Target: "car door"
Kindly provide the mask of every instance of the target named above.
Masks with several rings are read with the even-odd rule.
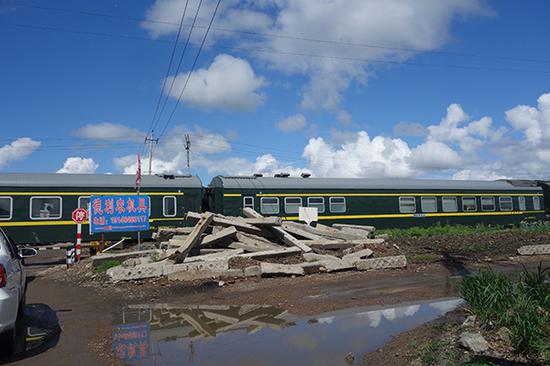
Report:
[[[18,302],[21,300],[24,284],[22,284],[23,280],[23,269],[21,261],[17,252],[17,249],[4,233],[0,230],[0,239],[7,250],[9,258],[6,270],[8,277],[7,286],[10,291],[17,295]]]

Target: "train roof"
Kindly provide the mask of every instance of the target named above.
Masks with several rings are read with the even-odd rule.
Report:
[[[91,187],[122,188],[135,188],[135,175],[111,174],[67,174],[45,173],[0,173],[0,187]],[[165,188],[202,188],[202,183],[199,177],[195,176],[155,175],[142,175],[142,188],[154,188],[158,187]]]
[[[380,189],[378,190],[387,189],[391,190],[395,189],[444,190],[497,190],[540,191],[540,187],[517,187],[505,181],[440,180],[420,179],[382,178],[383,179],[372,178],[319,178],[275,177],[239,176],[235,177],[221,176],[215,176],[210,184],[210,187],[222,187],[226,189]]]

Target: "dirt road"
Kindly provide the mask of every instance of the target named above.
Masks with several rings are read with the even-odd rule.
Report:
[[[112,355],[111,346],[114,318],[119,317],[122,308],[132,304],[211,305],[236,305],[259,304],[276,306],[298,316],[309,316],[336,310],[371,305],[383,305],[456,296],[455,280],[486,264],[471,265],[459,263],[434,263],[424,266],[413,266],[406,270],[379,272],[355,272],[313,275],[300,278],[279,278],[239,281],[219,287],[217,282],[205,283],[197,287],[184,284],[170,284],[165,280],[159,280],[154,283],[141,283],[108,287],[84,287],[71,285],[64,281],[54,280],[47,275],[39,275],[45,267],[41,265],[28,267],[30,280],[27,298],[27,317],[32,326],[43,331],[37,335],[23,334],[28,343],[38,343],[29,351],[23,352],[12,360],[3,360],[18,365],[92,365],[117,364],[116,359]],[[502,262],[490,264],[495,268],[506,271],[522,269],[519,264]],[[528,266],[534,266],[541,258],[529,259]],[[550,257],[543,258],[549,264]],[[40,334],[46,334],[40,342]],[[72,275],[70,270],[65,275]]]

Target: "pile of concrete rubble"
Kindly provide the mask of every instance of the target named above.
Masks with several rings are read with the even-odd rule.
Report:
[[[99,254],[92,259],[94,267],[105,261],[114,259],[122,261],[121,265],[108,269],[107,274],[113,281],[134,280],[165,276],[174,280],[191,280],[221,278],[233,278],[279,276],[301,276],[313,273],[355,270],[364,270],[407,267],[406,256],[375,257],[372,248],[385,242],[384,236],[374,237],[375,228],[371,226],[336,224],[329,226],[318,224],[314,227],[306,224],[281,220],[279,217],[264,217],[250,208],[244,208],[243,213],[244,217],[231,217],[207,212],[202,214],[193,212],[187,214],[187,220],[196,220],[195,227],[183,227],[159,230],[156,236],[158,249],[111,254]],[[285,264],[284,257],[301,257],[296,264]],[[240,265],[229,265],[236,262]]]

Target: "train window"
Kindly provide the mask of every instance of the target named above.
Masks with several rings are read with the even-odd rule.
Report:
[[[176,197],[174,196],[167,196],[163,197],[163,215],[166,217],[172,217],[176,216]]]
[[[35,220],[56,219],[60,219],[62,215],[62,201],[61,197],[47,196],[35,196],[31,197],[30,204],[30,218]]]
[[[458,210],[457,198],[455,197],[442,197],[442,208],[443,212],[457,212]]]
[[[308,207],[315,207],[318,209],[318,213],[324,213],[325,211],[324,197],[308,197]]]
[[[416,211],[416,201],[414,197],[399,197],[399,209],[401,213],[415,213]]]
[[[525,211],[526,209],[526,198],[523,196],[518,196],[519,210],[521,211]]]
[[[12,217],[12,210],[13,204],[12,197],[0,197],[0,220],[10,220]]]
[[[298,197],[285,197],[284,201],[285,205],[285,212],[291,214],[295,214],[299,212],[299,207],[303,206],[302,205],[302,198]]]
[[[280,210],[279,205],[279,199],[276,197],[262,197],[260,203],[260,209],[262,214],[278,214]]]
[[[462,207],[464,212],[472,212],[477,211],[477,206],[475,197],[462,197]]]
[[[346,211],[346,201],[345,197],[330,197],[329,200],[329,206],[330,212],[337,213],[347,212]]]
[[[243,198],[243,207],[246,208],[250,208],[254,209],[254,197],[248,196],[244,197]]]
[[[484,211],[495,211],[495,197],[489,197],[483,196],[485,197],[481,197],[481,210]]]
[[[431,212],[437,212],[437,201],[436,197],[421,197],[421,206],[422,212],[428,213]]]
[[[90,197],[91,196],[82,196],[78,198],[78,207],[81,208],[88,210],[89,209]]]
[[[533,198],[533,202],[534,210],[539,210],[541,209],[540,198],[538,196],[534,196]]]
[[[506,196],[504,197],[499,197],[499,206],[501,211],[512,211],[513,209],[512,197]]]

